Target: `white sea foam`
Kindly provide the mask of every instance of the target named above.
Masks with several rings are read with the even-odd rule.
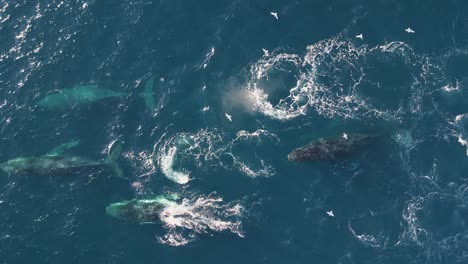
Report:
[[[174,161],[175,156],[177,151],[177,147],[173,146],[175,147],[170,147],[167,151],[160,159],[160,166],[162,171],[167,178],[179,184],[184,184],[188,183],[189,179],[189,177],[188,173],[183,173],[185,172],[175,170],[173,169]]]
[[[434,77],[441,71],[440,67],[428,57],[423,55],[417,55],[410,46],[403,42],[392,42],[379,46],[355,45],[352,40],[340,34],[334,37],[316,43],[307,47],[307,51],[303,56],[295,54],[273,52],[262,57],[250,66],[248,79],[245,89],[252,102],[252,109],[274,119],[287,120],[306,114],[312,108],[325,117],[355,118],[359,119],[373,117],[382,118],[387,120],[400,118],[406,109],[413,113],[419,113],[422,97],[427,89],[444,81]],[[391,98],[363,92],[381,89],[391,89],[387,87],[381,88],[383,80],[379,80],[375,74],[369,77],[372,70],[367,61],[381,59],[394,61],[407,67],[412,78],[407,80],[412,82],[408,88],[410,96],[402,94]],[[280,72],[288,77],[293,77],[296,81],[292,87],[282,87],[290,92],[276,103],[272,101],[268,88],[260,85],[267,80],[271,71]]]
[[[215,54],[215,47],[211,47],[210,51],[205,55],[205,58],[199,67],[200,68],[205,69],[208,65],[210,62],[212,58]]]
[[[280,71],[287,72],[289,71],[285,68],[287,65],[291,65],[296,68],[300,68],[303,62],[299,55],[282,53],[275,55],[265,54],[260,60],[251,67],[250,72],[251,79],[249,81],[246,88],[249,96],[252,100],[254,102],[253,109],[273,118],[285,120],[293,118],[306,113],[309,103],[311,99],[309,95],[309,86],[302,86],[302,79],[306,78],[306,74],[301,74],[295,86],[291,88],[287,97],[283,98],[276,104],[271,103],[269,100],[269,96],[265,90],[258,86],[258,82],[264,79],[268,79],[268,75],[269,71],[274,69]]]
[[[403,212],[402,217],[406,226],[404,230],[400,235],[399,242],[398,240],[397,245],[403,241],[412,241],[418,244],[421,244],[420,236],[425,234],[427,232],[419,226],[418,220],[417,213],[421,208],[422,197],[416,197],[409,202],[407,206]]]
[[[420,222],[419,216],[421,211],[424,211],[424,203],[431,197],[441,191],[436,181],[438,174],[437,168],[438,168],[437,164],[435,161],[430,171],[424,174],[420,174],[410,171],[408,173],[412,182],[411,187],[411,193],[418,194],[411,197],[406,202],[402,214],[402,227],[403,231],[401,232],[396,245],[398,245],[411,242],[421,246],[425,243],[427,243],[428,235],[430,236],[430,231],[424,229]]]
[[[468,157],[468,141],[466,138],[468,134],[467,133],[467,123],[468,119],[466,119],[468,116],[467,114],[463,114],[455,116],[453,124],[451,121],[451,123],[454,127],[452,135],[457,138],[458,143],[459,143],[466,148],[466,154]]]
[[[209,130],[203,129],[195,133],[179,133],[171,137],[164,136],[155,147],[156,152],[155,157],[165,176],[171,179],[176,179],[180,177],[186,181],[189,173],[178,171],[173,169],[176,159],[178,164],[191,164],[202,169],[207,169],[217,165],[229,170],[236,169],[249,177],[266,176],[274,175],[275,171],[274,168],[254,152],[245,153],[240,146],[247,144],[252,144],[257,145],[257,148],[266,144],[276,144],[280,141],[276,135],[265,130],[260,129],[251,133],[244,130],[239,131],[235,137],[231,137],[224,135],[216,130]],[[231,157],[227,161],[226,157]]]
[[[261,129],[259,129],[255,131],[250,133],[248,131],[244,130],[238,131],[236,137],[233,141],[234,142],[239,141],[245,139],[254,139],[260,142],[261,142],[262,138],[268,138],[275,142],[275,144],[279,143],[280,139],[274,134],[270,132],[267,130]]]
[[[153,161],[153,157],[151,153],[152,152],[144,151],[129,151],[122,153],[122,156],[126,158],[127,160],[131,162],[134,167],[138,168],[139,176],[139,177],[143,177],[151,175],[155,173],[156,171],[156,167]]]
[[[458,142],[463,146],[465,146],[466,150],[466,154],[468,157],[468,141],[467,141],[464,139],[463,139],[461,135],[458,135]]]
[[[442,88],[443,91],[448,92],[458,91],[459,89],[458,83],[456,86],[453,86],[449,84],[445,85]]]
[[[378,241],[373,235],[364,233],[360,235],[358,235],[354,229],[352,227],[350,222],[348,222],[348,228],[354,237],[356,238],[364,244],[368,246],[375,247],[379,247],[381,246],[381,242]]]
[[[242,216],[243,208],[238,202],[224,203],[222,198],[211,195],[207,196],[198,196],[191,198],[185,198],[179,203],[170,203],[160,214],[160,218],[168,232],[165,235],[159,238],[159,242],[173,246],[177,246],[184,245],[194,240],[198,234],[206,234],[210,232],[218,232],[229,231],[241,237],[244,237],[241,227],[241,222],[240,217]]]

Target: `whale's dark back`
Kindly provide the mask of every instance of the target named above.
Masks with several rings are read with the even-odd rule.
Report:
[[[333,160],[343,158],[367,146],[380,135],[368,134],[350,134],[345,137],[323,138],[313,141],[307,145],[293,150],[288,156],[288,159],[292,161],[303,161],[326,160]]]

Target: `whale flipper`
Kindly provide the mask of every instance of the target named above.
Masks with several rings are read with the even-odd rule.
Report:
[[[122,151],[122,141],[117,139],[118,140],[116,140],[110,144],[108,155],[107,164],[113,169],[116,174],[117,177],[128,180],[128,178],[124,176],[124,172],[123,171],[117,162],[117,160],[120,155]]]
[[[54,148],[45,155],[50,156],[54,156],[63,155],[66,150],[70,149],[79,145],[80,144],[80,140],[78,139],[74,139],[66,143],[60,145]]]
[[[146,82],[144,86],[144,91],[138,94],[143,99],[146,106],[148,110],[153,111],[156,109],[156,103],[154,99],[153,89],[154,85],[154,82],[155,78],[153,77],[146,81]]]

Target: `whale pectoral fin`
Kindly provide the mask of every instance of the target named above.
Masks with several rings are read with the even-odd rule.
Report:
[[[119,139],[117,139],[111,143],[109,149],[108,157],[107,161],[109,165],[113,170],[118,178],[128,180],[130,179],[125,176],[124,177],[124,173],[122,169],[119,165],[117,161],[122,151],[122,146],[123,142]]]
[[[50,156],[54,156],[63,155],[66,150],[70,149],[79,145],[80,144],[80,140],[78,139],[74,139],[66,143],[60,145],[54,148],[45,155]]]
[[[171,201],[177,201],[179,199],[179,195],[175,193],[172,193],[167,195],[167,199]]]
[[[117,177],[125,180],[129,180],[129,178],[125,176],[123,171],[117,163],[111,163],[110,166],[113,170],[115,172],[115,176]]]

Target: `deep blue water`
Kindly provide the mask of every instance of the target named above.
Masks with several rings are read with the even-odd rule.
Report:
[[[313,0],[309,1],[109,1],[32,1],[0,0],[0,163],[17,158],[46,155],[54,147],[78,139],[81,143],[66,153],[105,162],[112,142],[124,142],[117,161],[126,178],[118,178],[113,170],[99,168],[57,176],[42,176],[26,173],[19,175],[0,172],[0,263],[426,263],[468,263],[468,1]],[[371,145],[344,159],[301,163],[288,161],[286,154],[314,139],[363,132],[383,135]],[[104,209],[111,203],[134,199],[145,199],[177,193],[177,205],[169,208],[165,218],[155,224],[137,224],[110,217]],[[79,85],[91,86],[123,93],[122,97],[109,98],[49,111],[37,104],[43,97]],[[139,95],[152,79],[155,104],[150,110]]]

